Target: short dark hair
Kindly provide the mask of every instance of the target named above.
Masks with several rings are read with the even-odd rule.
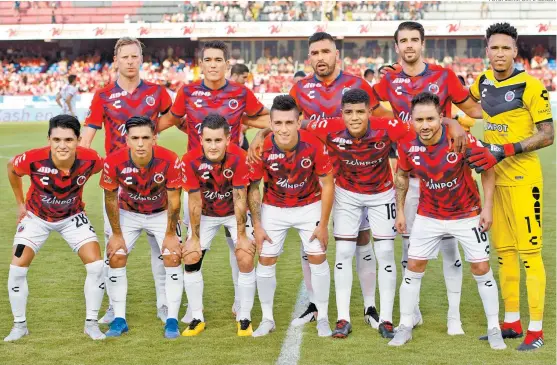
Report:
[[[224,56],[224,59],[227,60],[229,59],[229,50],[227,45],[222,41],[216,40],[211,41],[205,42],[201,50],[200,55],[200,59],[202,60],[203,59],[205,50],[210,49],[218,49],[222,51]]]
[[[370,99],[368,93],[362,89],[348,89],[343,95],[341,101],[341,106],[344,106],[346,104],[357,104],[364,103],[368,107],[370,103]]]
[[[72,74],[73,75],[69,75],[68,80],[69,84],[73,83],[76,80],[77,76]]]
[[[404,30],[415,30],[419,31],[420,35],[420,39],[422,43],[423,42],[425,38],[425,32],[424,28],[420,23],[412,21],[407,21],[399,24],[398,28],[395,32],[394,37],[395,43],[398,44],[398,35],[399,31]]]
[[[75,132],[76,137],[80,138],[80,132],[81,126],[79,121],[76,117],[69,115],[65,114],[61,114],[54,117],[49,120],[48,138],[51,136],[51,131],[56,128],[71,129]]]
[[[295,101],[293,97],[289,95],[278,95],[273,99],[273,103],[270,111],[271,113],[275,110],[283,111],[287,111],[296,110],[298,113],[299,111]]]
[[[306,75],[304,71],[297,71],[294,75],[294,77],[306,77]]]
[[[310,46],[314,43],[323,40],[328,40],[334,43],[335,43],[335,41],[333,37],[328,33],[324,32],[317,32],[308,38],[308,46]]]
[[[215,113],[211,113],[204,117],[201,125],[201,129],[202,133],[205,128],[214,130],[223,129],[226,136],[230,135],[230,126],[227,121],[224,117],[220,115]]]
[[[370,74],[374,74],[374,71],[371,69],[366,69],[364,73],[364,78],[366,77]]]
[[[154,134],[155,132],[156,126],[154,120],[153,122],[150,118],[143,116],[134,116],[130,118],[125,122],[125,126],[126,134],[131,128],[138,127],[147,126],[151,129]]]
[[[502,22],[504,23],[497,23],[493,24],[487,28],[486,33],[486,40],[489,41],[490,37],[495,34],[502,34],[510,36],[516,42],[518,38],[518,34],[517,29],[508,23],[506,22]]]
[[[238,63],[234,65],[233,65],[231,69],[231,75],[241,75],[245,73],[249,73],[250,72],[249,68],[244,64],[240,64]]]
[[[432,93],[428,92],[422,92],[412,98],[411,103],[411,110],[413,111],[416,105],[434,105],[438,111],[441,111],[440,101],[438,96]]]

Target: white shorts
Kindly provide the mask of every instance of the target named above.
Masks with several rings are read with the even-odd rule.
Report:
[[[464,251],[466,261],[471,262],[481,262],[489,260],[490,247],[487,233],[482,233],[479,228],[480,217],[478,216],[455,220],[440,220],[419,215],[416,215],[415,224],[414,228],[410,237],[410,242],[408,252],[408,257],[417,260],[428,260],[437,258],[439,250],[443,237],[449,233],[459,240]]]
[[[237,240],[237,223],[235,215],[224,217],[214,217],[201,215],[200,226],[200,245],[202,250],[209,250],[211,246],[213,240],[216,235],[221,227],[223,226],[230,232],[230,236],[233,241],[235,247]]]
[[[58,232],[75,253],[85,244],[91,242],[98,242],[95,231],[84,211],[72,216],[56,222],[49,222],[42,219],[29,212],[18,225],[14,239],[13,246],[21,244],[30,247],[36,253],[41,249],[52,231]]]
[[[120,225],[125,243],[129,254],[132,250],[144,229],[148,235],[154,236],[155,240],[161,250],[166,231],[168,220],[168,214],[166,210],[155,214],[144,214],[132,212],[120,209]],[[120,251],[119,253],[124,253]]]
[[[358,231],[362,230],[362,220],[367,223],[372,232],[372,236],[376,239],[394,239],[397,232],[393,229],[396,216],[395,197],[395,193],[393,189],[377,194],[361,194],[348,191],[338,186],[335,186],[335,198],[333,216],[334,227],[333,228],[333,233],[335,237],[351,239],[357,237]]]
[[[184,226],[187,231],[189,231],[190,218],[189,213],[189,208],[188,204],[189,200],[189,194],[188,192],[184,190],[183,195],[182,205],[183,207],[183,220]]]
[[[295,228],[298,232],[302,242],[304,252],[309,255],[320,255],[325,253],[322,248],[320,242],[315,238],[311,243],[309,240],[314,232],[321,218],[321,201],[319,201],[305,206],[288,208],[282,208],[265,204],[262,204],[261,211],[261,219],[263,228],[273,242],[263,241],[261,257],[277,257],[282,253],[284,244],[289,228]]]
[[[410,178],[409,181],[409,189],[408,189],[405,201],[404,210],[408,234],[403,234],[403,237],[407,238],[410,236],[413,225],[417,214],[417,210],[419,201],[420,191],[420,182],[419,178]]]

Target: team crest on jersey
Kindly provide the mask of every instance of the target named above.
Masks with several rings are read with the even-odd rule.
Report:
[[[232,178],[232,177],[234,174],[232,170],[230,169],[225,169],[223,172],[223,176],[228,179]]]
[[[19,224],[17,230],[18,233],[22,233],[20,232],[24,231],[25,227],[25,225],[23,224]]]
[[[447,154],[446,159],[448,163],[453,164],[457,162],[458,160],[458,154],[454,152],[451,152]]]
[[[510,102],[514,100],[515,96],[515,93],[512,91],[508,91],[505,95],[504,97],[506,102]]]
[[[155,104],[155,98],[153,96],[149,95],[150,96],[147,96],[145,100],[148,105],[150,106],[154,106]]]
[[[428,89],[431,93],[436,94],[439,92],[439,86],[436,84],[430,84]]]
[[[238,108],[239,104],[237,100],[235,99],[231,99],[228,104],[229,106],[232,110],[236,110]]]
[[[387,145],[382,141],[378,141],[380,142],[376,142],[374,147],[378,150],[382,150]]]
[[[310,158],[303,158],[301,161],[301,167],[305,169],[306,169],[312,166],[312,162]]]
[[[87,180],[85,176],[82,175],[78,177],[76,183],[77,181],[77,185],[82,186],[86,181]]]
[[[158,173],[156,174],[155,174],[153,179],[155,183],[159,184],[163,182],[165,179],[164,175],[162,173]]]

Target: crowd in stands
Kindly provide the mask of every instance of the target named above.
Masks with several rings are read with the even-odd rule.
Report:
[[[222,21],[231,22],[254,21],[356,21],[391,20],[414,20],[423,19],[423,13],[439,7],[441,1],[410,1],[406,2],[396,1],[269,1],[262,2],[248,1],[229,1],[209,2],[187,1],[178,6],[178,11],[173,14],[165,14],[161,22],[213,22]]]
[[[77,74],[78,87],[81,92],[91,92],[115,80],[116,76],[108,57],[97,50],[71,60],[65,55],[64,51],[47,51],[42,54],[40,50],[29,47],[0,51],[0,65],[2,69],[0,76],[0,95],[36,95],[55,94],[66,82],[66,75]],[[240,58],[232,59],[230,64],[245,63],[250,67],[251,73],[247,83],[256,92],[286,92],[290,89],[295,71],[302,71],[309,75],[313,70],[308,62],[297,62],[291,57],[276,57],[266,52],[263,56],[251,63]],[[201,75],[200,69],[192,60],[176,56],[183,54],[182,50],[177,46],[165,48],[152,52],[146,52],[141,72],[143,79],[165,85],[174,90],[181,85],[200,79]],[[532,46],[521,44],[521,51],[516,64],[518,68],[523,68],[543,81],[548,90],[557,90],[557,81],[554,49],[549,50],[540,45]],[[463,76],[468,87],[477,75],[489,66],[488,60],[479,58],[462,58],[446,56],[442,60],[426,59],[427,62],[439,64],[451,68],[459,75]],[[345,58],[341,60],[344,70],[349,73],[362,76],[367,69],[373,70],[373,77],[369,81],[373,83],[378,81],[379,76],[377,72],[380,66],[388,62],[380,54],[374,57]]]

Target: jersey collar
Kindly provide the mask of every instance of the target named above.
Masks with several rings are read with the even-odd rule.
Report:
[[[221,90],[225,88],[229,85],[229,81],[227,80],[225,80],[225,83],[221,88],[217,89],[214,90],[208,87],[204,82],[204,80],[202,80],[201,85],[201,87],[207,90],[212,91],[216,91]]]
[[[343,74],[343,71],[341,70],[338,76],[332,81],[328,84],[326,84],[322,81],[320,80],[316,77],[316,73],[314,73],[313,77],[315,82],[317,83],[321,83],[326,86],[329,86],[333,84],[339,79],[340,79]]]
[[[300,143],[301,136],[299,130],[298,133],[298,140],[295,146],[289,151],[285,151],[282,149],[275,143],[274,134],[274,132],[272,136],[271,135],[271,140],[273,144],[279,151],[287,153],[287,152],[291,152],[297,150],[298,146]]]
[[[135,167],[141,170],[144,169],[150,169],[153,164],[155,157],[155,149],[153,146],[152,153],[152,157],[148,164],[143,168],[136,165],[135,164],[132,158],[131,154],[131,150],[132,149],[128,148],[128,153],[129,159],[134,167]]]
[[[142,79],[140,79],[140,82],[131,94],[129,92],[130,95],[134,93],[135,93],[135,91],[140,89],[143,85],[144,83]],[[116,80],[115,83],[116,88],[120,91],[126,91],[118,84],[118,80]]]
[[[352,138],[356,140],[360,140],[365,138],[369,136],[371,132],[371,123],[368,119],[368,127],[365,134],[364,135],[360,137],[356,137],[351,134],[348,128],[346,128],[346,133]]]
[[[62,177],[66,177],[71,176],[75,169],[77,168],[78,164],[78,152],[76,149],[75,157],[74,161],[70,169],[68,174],[67,174],[57,167],[54,162],[52,158],[52,151],[49,151],[49,160],[54,167],[58,170],[59,170],[62,176]]]
[[[401,70],[401,72],[402,76],[407,77],[415,77],[424,76],[427,72],[429,68],[429,63],[426,62],[422,62],[425,64],[425,68],[424,69],[421,73],[414,76],[407,75],[404,71],[405,70]]]
[[[503,82],[525,71],[523,70],[519,70],[515,68],[512,73],[511,75],[504,79],[500,80],[496,79],[493,72],[493,78],[494,78],[496,82]]]

